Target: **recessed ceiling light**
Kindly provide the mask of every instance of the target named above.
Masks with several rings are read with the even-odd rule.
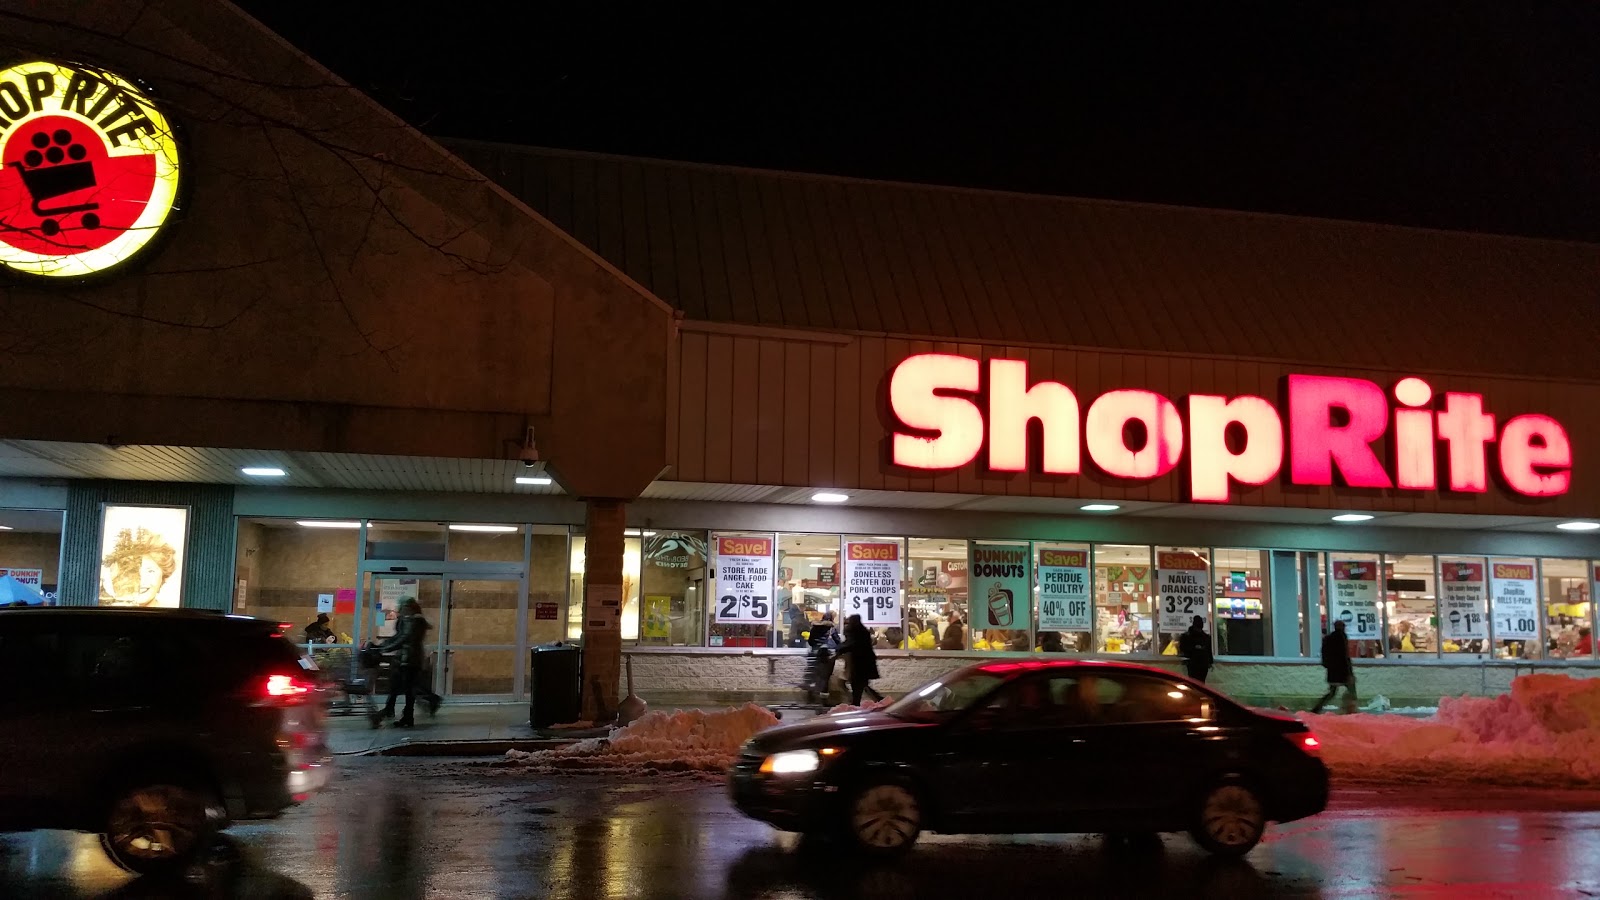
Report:
[[[1600,522],[1588,521],[1570,521],[1557,524],[1557,528],[1570,531],[1591,531],[1600,529]]]
[[[453,531],[463,532],[508,533],[519,531],[520,526],[510,525],[468,524],[450,524],[449,529]]]
[[[822,503],[843,503],[849,500],[849,495],[835,492],[817,492],[812,495],[812,501]]]
[[[627,529],[624,533],[625,536],[630,537],[648,537],[655,536],[658,532],[651,530]]]
[[[285,477],[287,473],[284,469],[276,467],[244,467],[240,470],[243,475],[254,477],[269,477],[274,478]]]
[[[1347,523],[1362,522],[1370,520],[1374,518],[1372,514],[1352,513],[1333,515],[1332,520],[1338,522]]]
[[[545,476],[520,476],[515,479],[516,483],[520,485],[533,485],[542,486],[552,484],[552,478]]]
[[[1121,509],[1120,505],[1101,503],[1092,503],[1080,507],[1080,511],[1091,512],[1109,512]]]
[[[297,524],[303,527],[316,528],[353,529],[360,527],[360,523],[355,521],[319,520],[298,520]]]

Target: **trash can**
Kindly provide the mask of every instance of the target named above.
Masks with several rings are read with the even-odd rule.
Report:
[[[548,727],[555,724],[577,721],[580,715],[581,667],[581,650],[578,645],[560,642],[535,646],[531,652],[530,701],[530,725],[535,728]]]

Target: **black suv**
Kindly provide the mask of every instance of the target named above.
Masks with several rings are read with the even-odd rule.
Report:
[[[746,814],[787,830],[841,835],[861,850],[882,855],[907,850],[923,829],[959,833],[1039,833],[1092,832],[1129,835],[1186,830],[1213,854],[1240,855],[1255,847],[1270,821],[1284,822],[1317,814],[1327,805],[1329,778],[1311,731],[1293,718],[1248,710],[1204,686],[1154,668],[1109,662],[1025,659],[977,663],[934,680],[881,711],[828,715],[760,732],[745,745],[729,776],[735,804]]]
[[[273,621],[199,611],[56,608],[0,610],[0,823],[0,830],[64,829],[100,833],[107,853],[121,866],[140,873],[174,870],[186,864],[230,820],[275,816],[321,787],[328,773],[319,672]]]

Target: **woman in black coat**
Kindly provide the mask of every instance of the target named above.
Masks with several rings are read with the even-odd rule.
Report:
[[[875,701],[883,699],[881,695],[870,687],[870,681],[879,678],[879,673],[871,633],[864,625],[859,615],[852,615],[847,618],[843,631],[844,640],[839,649],[840,654],[848,657],[849,677],[853,705],[860,706],[864,693],[870,693]]]

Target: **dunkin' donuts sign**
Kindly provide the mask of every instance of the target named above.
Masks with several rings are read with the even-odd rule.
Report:
[[[1289,374],[1284,407],[1260,396],[1188,395],[1180,404],[1154,391],[1129,389],[1107,391],[1083,407],[1073,389],[1056,381],[1031,382],[1026,360],[980,359],[946,354],[918,354],[898,363],[889,380],[890,409],[897,425],[891,436],[891,460],[897,466],[934,472],[962,468],[985,452],[989,470],[1069,476],[1082,473],[1084,449],[1097,471],[1115,478],[1146,481],[1185,467],[1191,500],[1228,503],[1234,485],[1264,485],[1286,471],[1289,483],[1328,487],[1338,480],[1349,487],[1477,493],[1488,491],[1491,469],[1512,492],[1534,498],[1564,495],[1570,488],[1573,451],[1566,430],[1558,420],[1543,414],[1519,414],[1500,422],[1477,393],[1445,392],[1440,398],[1420,377],[1401,378],[1389,392],[1375,382],[1355,378]],[[1043,436],[1034,459],[1029,434],[1034,420]],[[1373,445],[1386,438],[1386,459]]]
[[[18,64],[0,71],[0,247],[0,268],[30,276],[83,277],[121,264],[149,244],[170,217],[177,200],[181,165],[171,125],[144,92],[126,79],[100,69],[43,61]]]

